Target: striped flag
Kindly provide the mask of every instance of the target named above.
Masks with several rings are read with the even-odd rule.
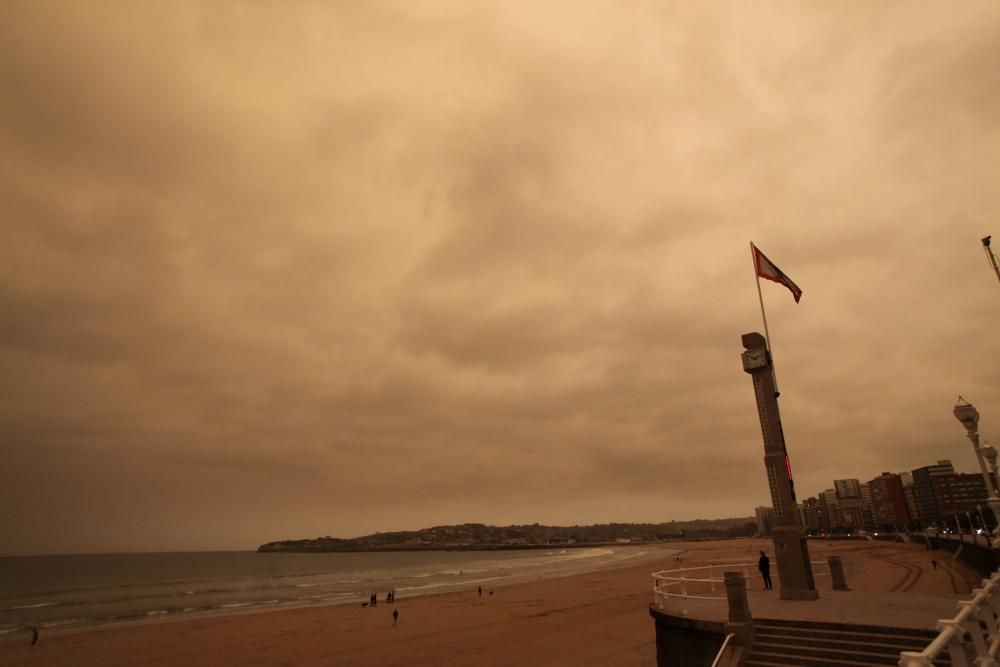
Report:
[[[755,267],[757,276],[779,283],[787,287],[792,293],[797,304],[802,296],[802,290],[785,274],[758,249],[755,245],[751,244],[753,249]]]

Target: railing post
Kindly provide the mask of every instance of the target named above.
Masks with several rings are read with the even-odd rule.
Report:
[[[986,637],[991,640],[997,635],[998,628],[997,623],[997,618],[993,606],[989,603],[995,596],[991,595],[988,599],[984,601],[976,610],[976,618],[986,626]]]
[[[748,604],[746,582],[743,576],[738,572],[725,572],[724,577],[727,595],[728,607],[728,618],[731,623],[744,623],[752,620]]]
[[[735,635],[734,644],[745,647],[752,646],[754,631],[752,617],[749,607],[745,577],[738,572],[724,572],[724,580],[726,588],[728,607],[728,617],[729,621],[726,627],[726,631]]]
[[[985,641],[977,618],[973,615],[962,626],[965,631],[970,635],[975,653],[976,659],[976,664],[982,667],[996,663],[989,658],[988,651],[988,647]]]
[[[938,627],[941,631],[947,628],[952,628],[952,634],[948,646],[952,667],[970,667],[966,654],[963,640],[964,630],[960,624],[954,619],[938,620]]]
[[[833,584],[833,590],[838,591],[848,591],[850,590],[847,584],[842,561],[840,556],[833,555],[828,558],[828,562]]]
[[[980,625],[979,613],[980,609],[975,599],[968,601],[962,601],[957,604],[962,609],[969,609],[969,615],[966,621],[962,624],[961,629],[970,635],[977,659],[976,663],[982,667],[997,664],[988,656],[989,648]]]

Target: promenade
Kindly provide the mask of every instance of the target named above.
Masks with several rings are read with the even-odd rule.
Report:
[[[818,566],[816,580],[821,599],[813,601],[781,600],[775,567],[771,574],[776,578],[774,590],[765,590],[754,563],[761,548],[773,556],[773,545],[766,540],[748,541],[739,552],[741,557],[733,557],[732,548],[720,548],[713,544],[689,550],[682,561],[664,569],[718,565],[712,572],[714,577],[721,577],[724,570],[734,570],[746,573],[749,609],[753,617],[786,620],[798,620],[931,629],[937,620],[954,615],[958,600],[966,599],[981,579],[977,573],[942,550],[928,550],[924,545],[854,540],[809,540],[811,561],[824,561],[831,555],[841,556],[850,591],[834,591],[825,567]],[[712,593],[704,585],[690,584],[691,599],[667,598],[660,608],[669,614],[710,621],[726,622],[727,606],[725,601],[695,599],[700,595],[725,596],[721,585]],[[692,578],[708,578],[705,572],[694,572]]]

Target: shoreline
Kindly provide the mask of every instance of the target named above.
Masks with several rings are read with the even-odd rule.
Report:
[[[738,541],[677,543],[675,552],[614,568],[494,587],[480,597],[475,589],[401,598],[375,609],[346,605],[311,606],[161,620],[55,634],[43,633],[37,646],[30,646],[30,634],[18,642],[0,642],[0,664],[16,664],[25,667],[127,667],[139,663],[165,667],[265,666],[366,665],[418,667],[504,665],[656,667],[655,629],[649,613],[653,571],[716,563],[753,562],[758,550],[774,553],[771,540]],[[891,593],[901,581],[909,581],[907,592],[898,592],[898,604],[906,606],[909,593],[941,599],[941,618],[952,615],[956,599],[966,598],[980,577],[959,562],[914,545],[857,541],[809,544],[815,561],[837,554],[843,559],[852,592]],[[753,596],[770,595],[753,578],[747,583]],[[819,583],[821,599],[827,596],[830,582]],[[393,624],[392,611],[399,610],[398,627]],[[931,558],[939,558],[938,569],[931,569]],[[915,568],[923,575],[912,577]]]
[[[364,593],[359,592],[354,595],[337,599],[303,601],[269,604],[249,604],[245,607],[206,609],[197,611],[139,616],[114,620],[101,620],[75,625],[67,623],[50,626],[35,624],[46,637],[56,637],[94,632],[160,625],[190,621],[208,620],[310,609],[339,608],[358,606],[366,600]],[[649,550],[633,556],[571,572],[555,573],[540,572],[533,577],[531,573],[516,575],[508,580],[494,577],[466,579],[438,585],[439,590],[424,592],[405,592],[397,594],[396,601],[401,602],[419,599],[460,594],[479,585],[497,590],[537,582],[552,581],[599,572],[607,572],[639,566],[640,564],[658,562],[681,553],[680,549],[667,548],[660,544],[615,544],[611,545],[580,545],[584,548],[606,548],[610,546],[632,549],[649,546]],[[0,636],[0,647],[7,643],[16,641],[24,635],[25,630],[16,630]],[[379,607],[385,607],[389,604],[379,599]],[[318,554],[322,552],[307,552]]]

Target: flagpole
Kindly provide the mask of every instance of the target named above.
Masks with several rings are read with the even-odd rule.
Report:
[[[763,302],[759,279],[759,268],[757,262],[757,256],[753,242],[750,240],[750,246],[756,284],[765,332],[765,337],[768,353],[771,357],[771,368],[775,386],[775,393],[778,394],[778,388],[776,374],[774,370],[773,354],[772,354],[765,308]]]

